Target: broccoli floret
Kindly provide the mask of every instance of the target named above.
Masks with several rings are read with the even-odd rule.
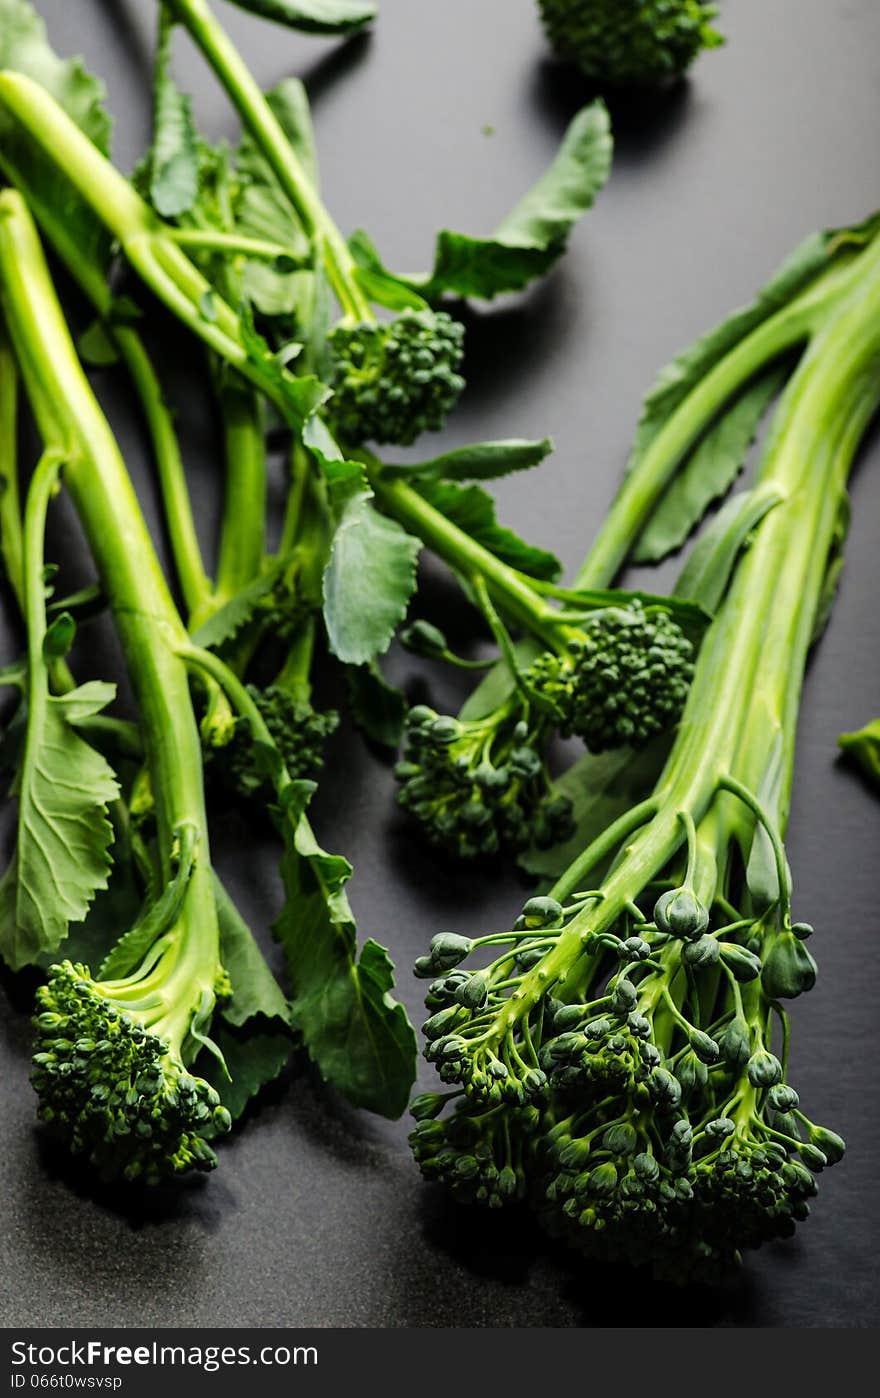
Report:
[[[466,721],[438,714],[426,706],[418,706],[409,711],[406,724],[404,757],[394,771],[400,784],[398,802],[417,818],[430,841],[462,857],[491,854],[502,848],[522,849],[533,843],[545,848],[567,838],[572,830],[571,802],[565,797],[554,795],[543,752],[549,736],[546,719],[539,715],[530,728],[528,708],[515,698],[480,720]]]
[[[294,779],[313,777],[323,765],[325,742],[338,728],[339,716],[335,711],[316,711],[307,700],[296,697],[277,684],[261,688],[250,684],[245,687],[259,709],[289,776]],[[231,739],[225,746],[209,750],[218,754],[224,779],[242,796],[253,797],[271,793],[271,784],[268,773],[260,763],[248,721],[239,717],[235,722]]]
[[[626,608],[601,610],[585,622],[578,634],[567,630],[566,650],[561,654],[546,653],[535,661],[527,674],[527,680],[559,710],[563,735],[579,735],[594,753],[625,745],[640,746],[675,723],[683,708],[693,673],[693,647],[674,620],[664,610],[647,610],[636,600]]]
[[[537,0],[548,39],[560,56],[574,61],[589,78],[615,85],[648,83],[681,76],[704,48],[716,47],[724,41],[710,23],[718,15],[718,6],[695,0]]]
[[[521,691],[481,719],[463,721],[420,705],[410,711],[406,725],[404,758],[396,769],[399,804],[413,814],[430,841],[465,859],[505,849],[548,848],[569,838],[573,830],[571,800],[554,789],[545,759],[555,726],[566,736],[577,733],[594,753],[625,745],[637,747],[678,721],[693,673],[693,648],[676,623],[664,611],[647,611],[636,601],[630,607],[598,610],[579,630],[560,625],[555,633],[559,649],[539,656],[524,673],[524,688],[547,705],[530,704]]]
[[[459,373],[463,355],[463,326],[444,312],[407,309],[389,323],[370,320],[340,322],[329,335],[333,359],[330,382],[335,394],[329,406],[329,415],[342,440],[355,443],[370,441],[411,444],[422,432],[440,430],[465,384]]]
[[[191,967],[180,960],[176,943],[167,938],[165,948],[153,948],[139,970],[125,979],[105,982],[93,979],[86,967],[66,961],[51,968],[47,983],[38,989],[33,1083],[40,1100],[40,1117],[65,1137],[74,1152],[85,1152],[105,1177],[141,1178],[147,1185],[191,1169],[211,1170],[217,1159],[206,1137],[227,1132],[232,1122],[213,1087],[186,1069],[183,1058],[188,1046],[200,1047],[214,1001],[214,987],[193,976]]]

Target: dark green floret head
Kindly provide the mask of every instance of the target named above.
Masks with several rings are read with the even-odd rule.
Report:
[[[533,843],[545,848],[569,837],[572,830],[572,809],[569,799],[553,794],[543,751],[548,735],[542,721],[534,728],[508,706],[480,720],[464,722],[450,716],[440,716],[426,706],[416,706],[408,715],[403,759],[396,768],[399,803],[416,817],[430,842],[464,858],[493,854],[502,849],[520,850]]]
[[[86,967],[66,962],[51,968],[47,983],[37,991],[36,1040],[32,1081],[40,1100],[40,1118],[67,1140],[74,1153],[85,1153],[105,1178],[141,1179],[149,1185],[190,1170],[211,1170],[217,1159],[207,1139],[229,1130],[230,1118],[213,1087],[187,1070],[167,1037],[148,1028],[149,1018],[137,1004],[113,997],[110,987],[94,981]],[[114,990],[127,983],[112,982]]]
[[[248,684],[247,690],[259,709],[287,772],[292,779],[312,778],[323,766],[325,743],[338,726],[339,718],[335,711],[318,712],[307,702],[293,696],[281,687],[270,685],[262,689]],[[270,796],[271,784],[246,718],[236,721],[232,740],[218,752],[224,776],[241,796]]]
[[[672,727],[681,714],[693,674],[693,647],[676,622],[665,611],[646,611],[639,603],[627,607],[602,610],[568,638],[566,656],[558,657],[548,653],[538,658],[528,673],[531,684],[555,705],[561,717],[561,732],[580,736],[591,751],[598,752],[622,746],[638,747],[658,733]]]
[[[391,322],[340,322],[329,335],[334,364],[331,382],[334,394],[327,411],[341,440],[353,444],[370,441],[408,445],[424,432],[440,430],[465,385],[459,372],[463,355],[464,326],[442,311],[406,309]]]
[[[695,0],[539,0],[541,15],[550,42],[561,57],[572,60],[590,78],[613,85],[652,83],[681,76],[704,48],[717,47],[723,40],[710,23],[718,15],[718,7]]]

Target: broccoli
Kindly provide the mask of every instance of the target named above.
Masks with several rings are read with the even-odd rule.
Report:
[[[718,6],[695,0],[537,0],[549,42],[561,57],[573,61],[589,78],[612,85],[651,83],[682,76],[702,49],[716,47],[724,41],[710,23],[718,15]]]
[[[615,572],[620,556],[633,541],[645,518],[638,508],[613,523],[615,557],[594,567],[588,558],[572,590],[561,589],[510,566],[448,512],[416,473],[409,479],[361,451],[378,503],[470,584],[469,596],[478,603],[511,669],[513,692],[477,715],[466,711],[461,719],[426,714],[420,706],[407,725],[405,757],[397,769],[400,803],[415,815],[430,840],[466,857],[534,844],[549,845],[564,837],[570,822],[570,802],[554,793],[545,758],[552,732],[580,736],[594,753],[628,745],[637,748],[675,725],[683,707],[693,669],[693,644],[671,610],[676,604],[636,595],[598,590]],[[508,619],[535,645],[529,659],[520,664],[506,629]]]
[[[678,589],[713,598],[714,618],[703,640],[678,734],[654,790],[584,841],[581,851],[547,894],[530,898],[511,930],[474,936],[438,934],[414,971],[430,981],[425,1053],[450,1091],[416,1099],[413,1150],[426,1177],[446,1180],[458,1194],[499,1207],[507,1198],[528,1197],[546,1226],[597,1258],[649,1265],[672,1280],[719,1276],[747,1249],[791,1234],[809,1212],[818,1172],[842,1159],[844,1142],[805,1113],[789,1077],[790,1021],[782,1003],[812,989],[817,966],[806,944],[814,929],[792,918],[792,881],[783,843],[792,775],[796,718],[806,660],[832,577],[849,472],[859,443],[880,403],[880,235],[876,221],[805,244],[786,271],[787,298],[764,296],[753,316],[741,313],[678,360],[690,374],[649,440],[643,467],[657,489],[706,424],[742,407],[739,392],[786,345],[808,344],[780,400],[752,489],[742,495],[683,574]],[[628,478],[622,492],[647,489]]]
[[[323,764],[325,743],[338,726],[339,718],[335,711],[315,711],[307,701],[296,698],[276,683],[261,688],[249,683],[247,690],[258,708],[289,775],[294,779],[314,777]],[[252,731],[248,722],[240,718],[235,721],[235,731],[229,742],[221,748],[223,776],[241,796],[249,797],[271,793],[271,784],[254,759]]]
[[[23,527],[23,588],[28,637],[28,724],[20,776],[17,854],[3,881],[3,897],[12,901],[14,939],[7,929],[3,955],[16,967],[53,951],[107,881],[110,834],[106,813],[119,788],[106,762],[78,735],[77,722],[105,707],[114,689],[96,682],[54,697],[49,691],[47,658],[70,645],[72,626],[46,625],[43,544],[48,503],[62,480],[82,521],[116,624],[141,712],[151,791],[160,890],[140,920],[119,941],[116,956],[135,958],[125,977],[102,982],[69,961],[54,967],[39,994],[34,1082],[41,1099],[41,1114],[106,1172],[152,1180],[189,1167],[210,1168],[215,1158],[205,1136],[228,1128],[229,1118],[214,1089],[187,1070],[207,1039],[217,997],[229,989],[220,958],[219,928],[207,842],[201,755],[186,666],[177,653],[187,634],[174,608],[117,447],[75,356],[30,216],[17,192],[0,192],[0,298],[23,379],[47,447],[28,488]]]
[[[367,440],[408,444],[423,431],[440,429],[465,384],[459,373],[463,355],[463,327],[444,312],[436,312],[423,302],[415,309],[408,306],[388,320],[380,320],[364,290],[352,252],[326,208],[313,181],[262,92],[204,0],[173,0],[169,11],[184,25],[217,73],[265,157],[281,190],[292,206],[342,310],[342,318],[328,335],[332,361],[329,383],[335,394],[327,413],[344,439],[356,443]]]
[[[542,847],[554,845],[572,834],[571,802],[554,794],[544,755],[547,723],[542,715],[530,727],[528,707],[517,694],[486,718],[464,721],[437,713],[423,704],[411,708],[406,716],[404,756],[394,770],[400,785],[398,796],[401,806],[415,816],[432,840],[464,858],[510,848],[518,851],[534,843]]]

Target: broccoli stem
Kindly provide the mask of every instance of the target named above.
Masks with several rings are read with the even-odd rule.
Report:
[[[699,383],[659,431],[636,470],[627,475],[572,586],[578,588],[605,586],[618,572],[659,499],[692,448],[719,413],[758,372],[809,337],[826,307],[841,292],[841,282],[845,285],[849,266],[835,267],[740,341]]]
[[[404,481],[386,476],[380,463],[366,451],[357,451],[356,456],[364,462],[371,486],[378,500],[392,517],[417,536],[453,569],[466,577],[479,576],[484,580],[492,599],[508,617],[544,643],[549,649],[558,650],[560,643],[560,622],[556,609],[538,594],[529,580],[496,557],[433,507],[411,486]]]
[[[199,853],[186,896],[177,942],[176,965],[213,1003],[214,980],[219,959],[219,933],[211,883],[199,737],[190,696],[187,669],[176,653],[187,633],[173,604],[119,448],[85,378],[53,287],[37,233],[23,200],[15,191],[0,192],[0,293],[16,354],[43,441],[63,463],[63,480],[82,524],[113,615],[140,711],[155,808],[158,847],[165,883],[173,874],[175,830],[190,823],[199,833]],[[39,621],[29,602],[29,634]]]
[[[231,597],[260,573],[264,561],[267,488],[265,442],[260,399],[250,386],[226,380],[218,389],[223,429],[226,466],[226,490],[218,556],[215,601],[222,603]]]
[[[175,570],[187,612],[191,618],[198,616],[212,595],[211,581],[206,572],[196,530],[191,499],[173,420],[163,395],[161,385],[142,339],[131,327],[105,321],[108,331],[125,364],[138,397],[149,432]],[[102,282],[106,310],[96,303],[98,314],[107,315],[111,309],[109,290]]]
[[[358,286],[355,263],[345,240],[325,207],[258,84],[205,0],[169,0],[171,10],[187,30],[212,68],[299,217],[308,236],[322,255],[331,284],[345,315],[357,321],[375,319],[369,303]]]

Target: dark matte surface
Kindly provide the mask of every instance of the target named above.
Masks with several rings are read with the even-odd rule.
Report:
[[[796,915],[818,925],[819,987],[794,1009],[794,1076],[811,1113],[848,1136],[848,1159],[823,1179],[814,1217],[795,1241],[750,1257],[742,1277],[720,1292],[677,1293],[622,1274],[610,1278],[548,1248],[521,1217],[475,1219],[421,1184],[405,1150],[405,1127],[347,1114],[302,1074],[271,1096],[226,1148],[214,1176],[142,1205],[95,1190],[39,1141],[28,1083],[26,995],[7,986],[0,1019],[2,1142],[0,1149],[0,1322],[10,1325],[588,1326],[598,1324],[869,1326],[878,1320],[878,1251],[875,967],[878,809],[860,780],[834,763],[834,735],[876,712],[880,687],[876,600],[880,462],[876,441],[857,474],[848,565],[833,624],[811,666],[800,733],[790,848],[796,879]],[[671,353],[745,298],[798,239],[816,226],[851,221],[879,203],[880,169],[877,140],[880,12],[874,0],[737,0],[724,6],[728,48],[703,58],[690,85],[641,113],[618,111],[618,156],[611,184],[552,279],[524,300],[469,316],[469,391],[443,442],[554,432],[559,452],[541,476],[500,482],[501,514],[575,565],[619,478],[642,392]],[[343,227],[368,226],[393,266],[422,265],[437,225],[487,231],[550,157],[566,120],[583,96],[575,79],[547,63],[531,0],[386,0],[375,37],[343,48],[290,35],[223,5],[223,16],[266,85],[293,71],[305,77],[313,97],[327,196]],[[419,1016],[419,991],[405,969],[435,930],[507,923],[521,896],[513,875],[460,872],[428,858],[394,815],[392,774],[353,737],[342,735],[316,808],[318,830],[356,863],[352,897],[363,930],[389,942],[412,1015]],[[108,81],[119,161],[130,166],[148,135],[148,54],[156,7],[147,0],[38,0],[58,51],[80,51]],[[255,925],[266,926],[278,902],[272,845],[230,815],[215,834],[220,862],[238,864],[232,888]],[[208,534],[217,448],[191,372],[192,351],[169,326],[165,350]],[[234,137],[235,125],[210,76],[182,44],[180,71],[209,133]],[[109,379],[101,387],[149,507],[152,497],[145,455],[123,388]],[[432,572],[428,597],[446,615],[452,595]]]

